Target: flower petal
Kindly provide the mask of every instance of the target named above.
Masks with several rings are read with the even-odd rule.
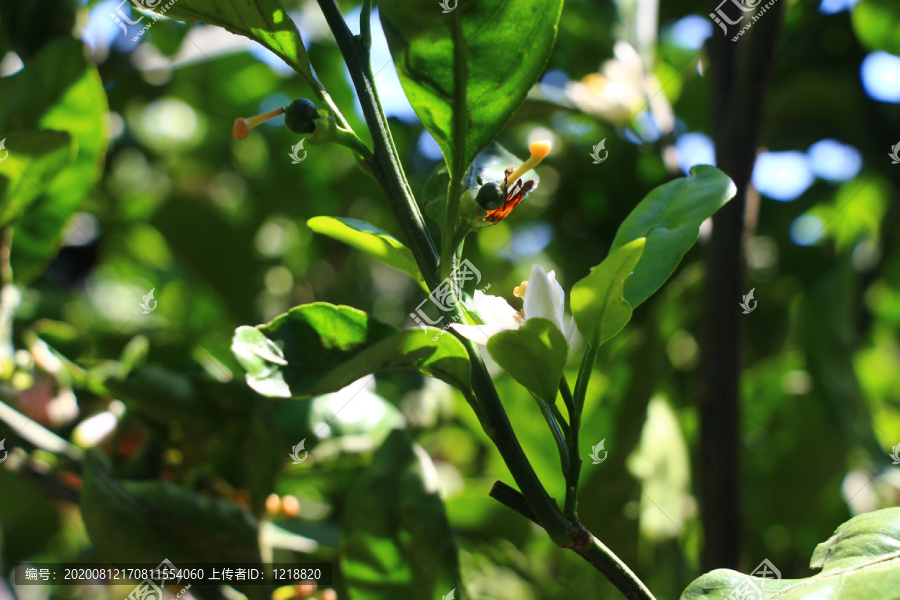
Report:
[[[464,325],[452,322],[451,327],[461,335],[477,344],[486,345],[489,338],[494,335],[502,331],[510,329],[499,325]]]
[[[504,298],[485,294],[477,289],[474,294],[474,308],[486,325],[497,325],[501,326],[505,329],[514,329],[519,328],[520,324],[517,318],[517,312]]]
[[[565,331],[564,318],[564,309],[565,295],[562,288],[555,278],[555,272],[546,273],[540,265],[535,264],[532,269],[532,273],[525,291],[524,306],[524,314],[526,319],[535,318],[544,318],[550,320],[563,332]]]

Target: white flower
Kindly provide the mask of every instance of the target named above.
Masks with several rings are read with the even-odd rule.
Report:
[[[523,325],[526,320],[533,318],[543,318],[552,321],[565,336],[567,330],[564,313],[565,293],[556,279],[554,270],[546,273],[540,265],[533,265],[531,277],[513,291],[517,297],[524,297],[524,306],[522,311],[516,311],[504,298],[485,294],[478,290],[474,293],[474,309],[485,323],[481,325],[463,325],[455,323],[451,325],[459,334],[479,344],[485,345],[489,338],[502,331],[517,329]]]

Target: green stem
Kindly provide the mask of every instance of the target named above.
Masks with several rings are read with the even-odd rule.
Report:
[[[630,600],[655,600],[655,598],[645,585],[619,557],[594,536],[581,524],[577,522],[575,537],[570,545],[565,546],[578,554],[598,570]],[[493,487],[489,495],[501,503],[536,523],[537,521],[528,504],[518,491],[499,481]]]
[[[556,404],[549,404],[548,406],[553,416],[557,422],[560,426],[565,437],[568,438],[569,433],[570,429],[569,425],[565,418],[560,411]]]
[[[364,0],[363,3],[360,14],[360,30],[359,39],[366,51],[370,51],[371,45],[371,16],[372,0]]]
[[[496,481],[489,493],[491,497],[527,518],[536,524],[540,525],[536,517],[531,510],[527,502],[520,492],[501,481]]]
[[[574,396],[574,403],[579,422],[581,414],[583,410],[588,384],[592,374],[597,358],[599,349],[589,344],[585,352],[576,382]]]
[[[450,168],[450,183],[446,203],[446,216],[441,238],[441,253],[440,274],[442,278],[450,275],[453,257],[457,245],[455,232],[458,226],[459,207],[466,167],[465,160],[467,115],[466,104],[468,65],[466,48],[462,33],[460,12],[453,12],[451,28],[454,51],[453,63],[454,83],[454,104],[452,128],[453,147]]]
[[[570,425],[572,433],[569,437],[570,443],[570,461],[566,475],[566,497],[564,510],[567,517],[577,521],[577,494],[582,460],[579,454],[579,436],[581,420],[588,385],[598,354],[598,347],[588,344],[578,374],[575,387],[574,395],[569,392],[568,384],[563,376],[561,381],[560,389],[570,408]]]
[[[581,411],[573,397],[566,379],[561,377],[559,389],[568,406],[574,407],[570,415],[570,427],[567,439],[568,445],[568,463],[563,466],[566,482],[566,491],[564,513],[570,520],[577,521],[577,494],[582,460],[579,451],[579,436]]]
[[[545,490],[527,458],[514,432],[484,364],[473,343],[465,338],[459,338],[467,348],[472,365],[472,380],[473,388],[493,428],[489,435],[500,453],[533,513],[553,541],[562,547],[572,543],[574,532],[574,526],[562,513],[556,503]]]
[[[579,523],[576,541],[570,548],[581,556],[598,570],[630,600],[655,600],[654,596],[646,586],[630,569],[621,559]]]
[[[404,236],[407,241],[428,286],[433,289],[440,280],[437,273],[438,255],[404,173],[377,94],[366,48],[350,31],[339,10],[333,0],[317,0],[347,65],[360,101],[364,117],[372,135],[374,151],[373,174],[385,192],[397,218]]]
[[[542,413],[552,433],[557,446],[563,471],[567,469],[570,461],[569,452],[568,436],[563,433],[550,405],[542,400],[536,399],[539,405]]]

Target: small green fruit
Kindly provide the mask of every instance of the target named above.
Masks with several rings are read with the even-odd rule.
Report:
[[[475,199],[480,206],[487,210],[494,210],[503,206],[505,200],[505,196],[500,185],[494,182],[488,182],[481,187],[478,192]]]
[[[309,99],[299,99],[293,101],[285,110],[285,122],[287,127],[292,131],[299,134],[309,134],[315,131],[316,125],[315,120],[319,118],[319,114],[315,105]]]

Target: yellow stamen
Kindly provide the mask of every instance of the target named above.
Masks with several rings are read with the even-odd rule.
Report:
[[[527,281],[523,281],[518,287],[514,288],[513,292],[514,296],[524,299],[525,294],[527,287]]]
[[[250,130],[263,123],[284,113],[284,108],[277,108],[247,119],[239,118],[235,120],[232,131],[233,137],[239,140],[245,139]]]
[[[531,154],[530,158],[513,172],[507,179],[507,183],[508,189],[512,188],[513,184],[527,172],[536,166],[549,154],[551,147],[551,140],[533,141],[529,147]]]

